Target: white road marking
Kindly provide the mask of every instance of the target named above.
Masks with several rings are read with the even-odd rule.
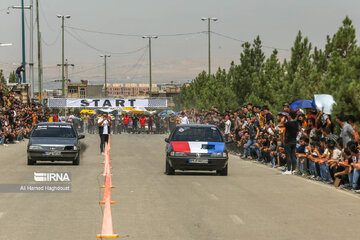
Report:
[[[193,184],[197,186],[201,186],[202,185],[198,182],[192,182]]]
[[[215,194],[211,194],[209,195],[210,199],[217,201],[218,200],[219,200],[217,196]]]
[[[238,216],[236,215],[229,215],[229,216],[235,224],[239,225],[240,223],[242,225],[246,223]]]
[[[3,217],[4,213],[5,212],[0,212],[0,219]]]

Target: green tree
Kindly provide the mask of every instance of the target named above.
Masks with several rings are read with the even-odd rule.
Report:
[[[3,72],[2,68],[1,70],[0,68],[0,89],[3,89],[6,95],[8,92],[8,90],[5,79]]]
[[[286,91],[284,92],[285,98],[289,102],[300,99],[305,97],[304,92],[306,96],[306,90],[303,86],[307,86],[309,81],[309,77],[311,69],[311,59],[310,54],[312,46],[307,37],[303,38],[301,31],[299,31],[294,42],[294,44],[291,50],[291,54],[290,61],[284,61],[284,65],[286,73],[285,75],[284,88]]]
[[[282,102],[290,102],[301,99],[312,99],[314,94],[329,94],[333,96],[337,104],[334,108],[334,113],[342,112],[353,115],[360,119],[360,97],[358,92],[360,88],[360,49],[357,45],[355,29],[350,18],[346,17],[336,33],[331,37],[327,35],[325,49],[313,47],[307,37],[303,37],[300,30],[296,37],[291,52],[290,59],[280,63],[277,56],[278,52],[274,50],[270,57],[266,58],[262,50],[262,44],[259,36],[255,38],[251,45],[248,41],[242,45],[243,49],[240,55],[240,64],[230,63],[229,70],[219,69],[210,79],[205,72],[200,73],[188,87],[183,87],[179,96],[176,100],[177,105],[185,107],[208,108],[214,105],[221,109],[234,109],[249,102],[258,105],[268,105],[272,111],[281,109]]]
[[[14,71],[10,73],[9,78],[9,83],[17,83],[15,72]]]
[[[263,66],[260,71],[259,77],[255,78],[254,79],[251,95],[249,96],[248,101],[254,104],[262,106],[263,105],[267,105],[272,108],[279,107],[285,101],[284,96],[282,93],[283,91],[284,72],[282,66],[277,57],[278,51],[275,49],[269,58],[265,62]]]
[[[328,42],[325,48],[329,54],[329,60],[327,72],[325,74],[321,85],[323,94],[324,93],[332,94],[337,104],[334,109],[336,113],[343,112],[347,114],[353,114],[356,118],[360,118],[360,99],[358,91],[360,88],[360,50],[356,43],[356,38],[355,29],[350,19],[347,16],[343,21],[341,26],[331,39],[328,36]]]

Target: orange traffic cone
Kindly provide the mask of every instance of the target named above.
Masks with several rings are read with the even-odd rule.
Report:
[[[110,151],[111,143],[111,135],[109,135],[108,142],[108,146]]]
[[[105,152],[104,150],[105,156],[109,151],[109,143],[107,142],[105,142]]]
[[[108,199],[105,201],[104,213],[103,217],[102,230],[101,234],[99,234],[95,237],[100,238],[118,238],[119,236],[118,234],[114,234],[113,230],[113,226],[111,208],[111,202],[110,198],[106,198]]]
[[[110,203],[113,204],[116,202],[112,201],[111,194],[111,188],[114,186],[111,186],[111,179],[110,175],[106,175],[105,186],[102,186],[105,188],[103,197],[103,201],[98,202],[101,204],[105,204],[108,199],[109,199]]]
[[[112,185],[111,174],[106,174],[105,179],[105,184],[102,186],[100,187],[102,188],[111,187],[109,188],[114,188],[116,187]]]
[[[109,156],[108,154],[105,154],[104,169],[103,176],[106,176],[106,174],[110,174],[110,167],[111,169],[110,165]]]

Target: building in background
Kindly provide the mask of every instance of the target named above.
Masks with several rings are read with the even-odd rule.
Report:
[[[60,89],[45,89],[43,92],[43,97],[44,99],[49,98],[61,98],[62,96],[62,90]],[[36,94],[38,95],[37,91]]]
[[[149,84],[123,83],[125,84],[119,83],[116,83],[112,84],[107,84],[107,88],[108,96],[117,97],[121,97],[125,98],[130,97],[149,97],[150,86]],[[152,94],[157,94],[158,92],[158,88],[157,84],[152,84]]]
[[[89,84],[88,86],[87,84],[87,98],[103,98],[105,97],[104,86],[102,84],[98,85],[93,85]]]
[[[158,92],[153,94],[154,97],[161,97],[172,98],[176,96],[181,93],[180,92],[181,90],[182,84],[176,84],[171,81],[171,83],[164,83],[158,84]]]
[[[68,83],[67,86],[67,98],[86,98],[87,96],[87,91],[88,81],[86,80],[81,80],[81,83]]]
[[[149,84],[145,83],[115,83],[111,84],[107,84],[107,89],[108,97],[113,98],[148,98],[150,89],[149,88]],[[105,98],[105,88],[104,84],[93,85],[89,84],[87,80],[81,80],[81,83],[73,83],[69,82],[67,85],[67,91],[66,98]],[[170,102],[171,99],[179,94],[181,90],[182,84],[170,82],[168,83],[152,84],[152,97],[163,98],[168,98]],[[61,89],[54,89],[50,90],[44,90],[44,98],[57,98],[62,97],[62,93]]]

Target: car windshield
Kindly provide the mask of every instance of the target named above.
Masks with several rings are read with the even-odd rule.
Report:
[[[185,126],[187,127],[178,127],[175,131],[173,135],[171,140],[174,141],[194,141],[213,142],[223,142],[223,139],[219,131],[216,127],[191,127]]]
[[[49,137],[68,138],[74,138],[76,137],[75,133],[73,129],[70,125],[38,125],[33,132],[31,137]]]

